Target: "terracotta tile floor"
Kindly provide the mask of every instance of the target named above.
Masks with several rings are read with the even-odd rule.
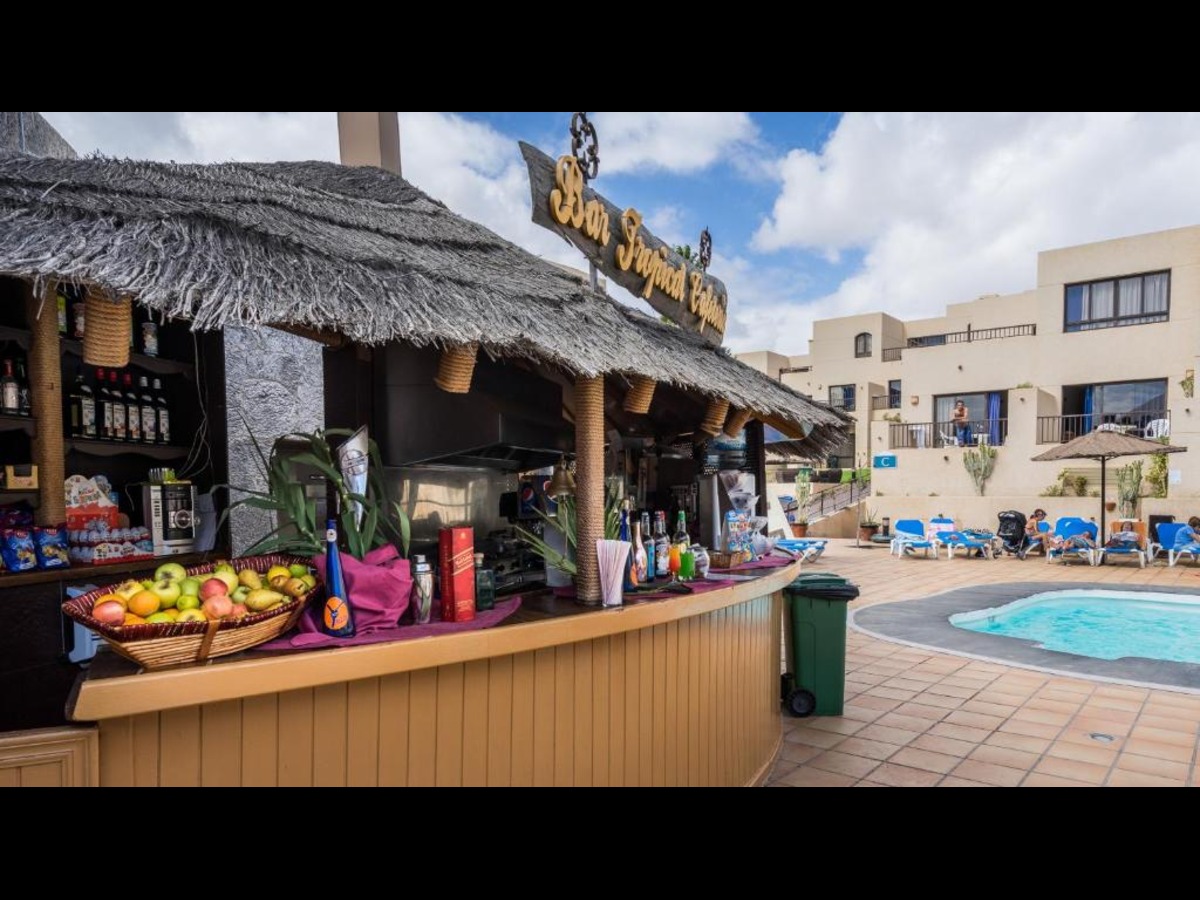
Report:
[[[847,640],[846,704],[842,717],[783,718],[784,744],[766,784],[777,787],[826,786],[1200,786],[1200,694],[1119,685],[1033,671],[905,646],[869,637],[850,628]],[[835,541],[810,571],[834,572],[858,584],[862,593],[851,610],[876,603],[918,598],[957,587],[1022,581],[1065,581],[1200,588],[1200,567],[1158,563],[1143,569],[1125,562],[1092,568],[1081,564],[1047,564],[1040,558],[1002,560],[894,558],[884,548],[856,549],[853,541]],[[1112,740],[1102,744],[1090,735],[1107,734]]]

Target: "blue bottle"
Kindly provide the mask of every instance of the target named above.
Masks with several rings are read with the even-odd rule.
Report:
[[[642,536],[647,558],[647,582],[654,581],[656,573],[656,550],[655,541],[650,529],[650,517],[648,512],[643,512],[640,516]]]
[[[327,523],[326,542],[326,578],[327,596],[321,620],[321,625],[324,632],[334,637],[355,637],[356,631],[346,590],[337,542],[337,519],[330,518]]]
[[[623,590],[628,591],[634,590],[637,586],[634,564],[634,550],[631,535],[629,500],[625,500],[620,511],[619,539],[629,544],[630,551],[627,555],[624,571]]]

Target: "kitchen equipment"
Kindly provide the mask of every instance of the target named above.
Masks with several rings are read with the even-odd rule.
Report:
[[[416,600],[414,611],[414,624],[428,624],[431,618],[434,580],[431,567],[424,554],[417,554],[414,558],[414,576]]]
[[[193,552],[196,534],[196,498],[194,485],[189,482],[172,482],[164,484],[149,484],[143,486],[143,508],[147,526],[150,530],[154,556],[169,556]]]

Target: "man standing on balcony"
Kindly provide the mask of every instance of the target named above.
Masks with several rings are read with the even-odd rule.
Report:
[[[953,425],[959,446],[971,446],[972,438],[967,409],[962,399],[956,399],[952,417]]]

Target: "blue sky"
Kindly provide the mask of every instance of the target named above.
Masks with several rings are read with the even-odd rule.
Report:
[[[715,237],[712,271],[730,289],[727,346],[736,351],[768,349],[790,354],[805,353],[813,319],[881,310],[906,319],[941,315],[946,304],[1035,288],[1038,251],[1198,223],[1200,207],[1200,113],[590,113],[600,136],[601,172],[594,186],[619,206],[637,206],[655,232],[672,243],[695,243],[706,225]],[[570,113],[401,112],[400,121],[404,176],[428,193],[540,256],[583,267],[578,251],[530,221],[528,182],[516,141],[528,140],[552,155],[567,151]],[[52,112],[44,114],[78,150],[122,157],[199,161],[337,158],[336,115],[328,112]],[[619,300],[640,302],[614,288]]]

